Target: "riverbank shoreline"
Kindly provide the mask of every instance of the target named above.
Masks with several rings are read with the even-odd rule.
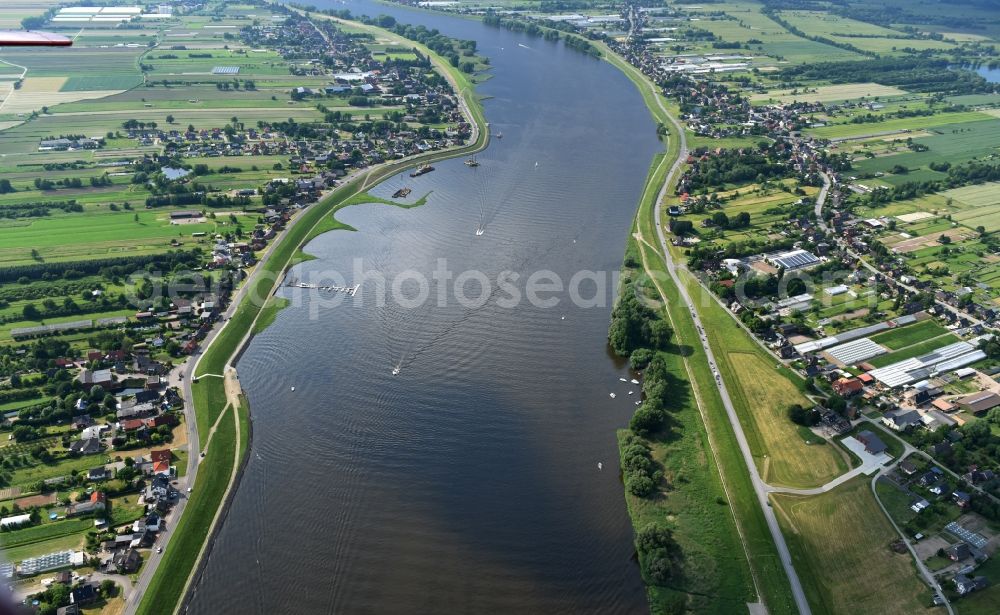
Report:
[[[750,473],[755,469],[745,465],[736,453],[738,449],[733,445],[736,435],[720,412],[722,404],[716,402],[719,394],[713,386],[708,358],[697,351],[683,358],[683,368],[700,416],[701,430],[713,458],[716,472],[730,509],[757,600],[772,613],[794,612],[796,602],[785,570],[763,564],[780,560],[773,533],[766,522],[764,509],[756,505]],[[642,267],[647,275],[654,276],[656,289],[664,304],[663,310],[672,324],[679,344],[682,339],[692,343],[697,336],[696,324],[682,304],[682,293],[672,276],[671,255],[653,243],[658,237],[662,241],[662,230],[659,223],[660,205],[666,193],[676,184],[686,151],[684,128],[676,119],[676,109],[672,114],[669,101],[663,100],[654,83],[601,41],[597,47],[603,51],[603,59],[619,69],[638,89],[651,115],[659,125],[668,127],[665,158],[649,176],[643,194],[656,194],[652,200],[644,199],[637,210],[635,224],[636,236],[642,256]],[[628,502],[629,514],[636,532],[640,530],[641,519],[636,506]],[[651,601],[657,597],[657,587],[647,584]]]
[[[189,370],[185,372],[185,388],[192,391],[191,400],[196,416],[208,417],[208,424],[215,424],[232,406],[237,443],[243,426],[238,405],[232,405],[221,378],[205,377],[235,371],[235,362],[253,339],[258,322],[288,269],[297,262],[294,258],[309,241],[319,234],[313,231],[342,208],[349,205],[350,199],[398,173],[414,166],[476,153],[486,148],[489,140],[484,111],[471,78],[453,68],[439,55],[423,45],[377,27],[320,14],[310,14],[311,19],[326,19],[355,28],[366,29],[385,37],[400,39],[425,54],[454,90],[462,113],[473,128],[469,144],[363,169],[347,177],[340,186],[292,219],[282,236],[276,239],[250,275],[244,280],[216,333]],[[212,507],[215,516],[202,536],[177,536],[187,543],[179,546],[176,538],[171,546],[189,561],[175,562],[173,566],[160,565],[152,573],[148,588],[132,613],[162,612],[161,604],[175,604],[174,614],[188,604],[191,589],[210,552],[210,544],[221,527],[245,468],[249,447],[248,443],[236,447],[232,474],[219,503]],[[176,578],[181,574],[186,582],[180,592],[176,586],[164,588],[163,581],[167,575]],[[218,463],[216,456],[206,455],[195,473],[200,475],[201,465]],[[247,432],[252,423],[247,405]],[[191,522],[190,517],[182,517],[178,524]],[[190,551],[197,544],[197,554],[192,557]],[[209,450],[207,442],[201,453]],[[192,495],[198,498],[200,490]]]

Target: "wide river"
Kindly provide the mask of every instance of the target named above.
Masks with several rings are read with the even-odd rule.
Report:
[[[633,613],[647,610],[618,471],[616,433],[632,414],[639,387],[618,381],[628,372],[606,349],[613,272],[618,269],[651,158],[659,149],[654,124],[634,86],[612,66],[556,44],[461,19],[361,1],[335,4],[318,0],[318,6],[347,7],[356,14],[392,14],[402,23],[427,25],[457,38],[474,39],[491,62],[493,77],[479,87],[492,133],[502,132],[479,157],[482,166],[469,169],[460,158],[438,163],[434,172],[414,179],[401,173],[371,191],[385,199],[403,185],[414,189],[409,201],[430,192],[426,205],[411,210],[379,204],[350,207],[337,217],[358,230],[325,233],[306,247],[316,258],[295,268],[294,275],[304,281],[334,271],[356,284],[355,262],[369,274],[355,297],[335,306],[333,293],[281,291],[296,302],[250,345],[237,367],[252,406],[253,441],[247,468],[189,607],[193,613]],[[567,291],[541,293],[559,304],[547,308],[525,298],[512,308],[509,291],[497,291],[481,302],[479,282],[469,281],[461,302],[448,282],[443,306],[437,302],[442,283],[431,277],[441,258],[455,277],[466,271],[482,271],[494,287],[504,270],[521,275],[513,284],[523,294],[528,276],[543,269],[556,273],[566,285],[578,270],[605,272],[603,291],[592,281],[579,285],[583,299],[600,296],[599,306],[575,305]],[[393,301],[392,281],[408,270],[395,297],[414,298],[420,289],[416,273],[429,279],[427,303]],[[389,280],[386,303],[378,302],[378,274]]]

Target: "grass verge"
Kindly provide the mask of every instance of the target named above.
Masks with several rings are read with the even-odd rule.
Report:
[[[180,603],[185,585],[201,549],[211,530],[213,521],[228,487],[235,460],[236,432],[236,422],[225,417],[219,423],[203,462],[199,465],[196,487],[189,496],[187,507],[176,527],[172,538],[137,610],[137,615],[151,615],[165,612],[164,605],[176,605]],[[233,412],[229,407],[224,412]]]

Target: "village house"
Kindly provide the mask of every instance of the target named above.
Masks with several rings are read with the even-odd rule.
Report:
[[[882,423],[894,431],[905,431],[922,424],[920,413],[914,410],[906,410],[898,408],[885,412],[881,420]]]
[[[68,506],[65,511],[65,515],[68,517],[80,516],[102,512],[106,509],[106,498],[104,493],[99,491],[94,491],[87,500]]]

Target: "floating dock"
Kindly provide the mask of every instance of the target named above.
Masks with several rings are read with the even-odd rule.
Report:
[[[342,292],[354,297],[360,286],[359,284],[352,287],[331,285],[325,286],[301,282],[297,282],[289,285],[290,286],[299,288],[333,292]]]

